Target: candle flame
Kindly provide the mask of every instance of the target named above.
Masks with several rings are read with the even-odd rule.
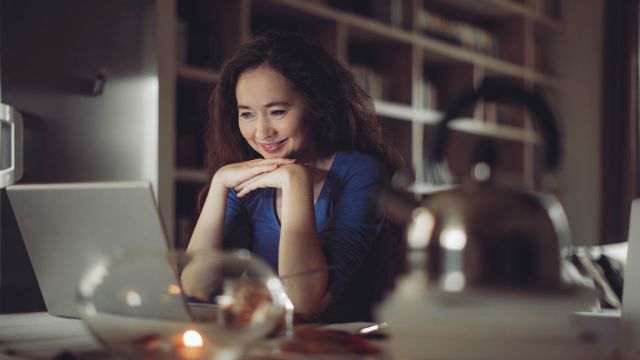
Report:
[[[186,347],[202,347],[203,345],[203,339],[202,337],[197,331],[193,330],[188,330],[184,332],[183,337],[183,342]]]

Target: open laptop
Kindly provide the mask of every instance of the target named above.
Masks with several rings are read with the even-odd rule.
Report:
[[[631,208],[629,226],[627,260],[625,269],[623,299],[620,323],[620,339],[619,343],[621,352],[621,359],[638,359],[640,352],[640,198],[633,200]]]
[[[90,267],[119,252],[152,252],[161,253],[171,247],[164,229],[151,185],[147,182],[104,182],[100,183],[73,183],[14,185],[6,188],[14,212],[32,265],[48,311],[52,315],[67,317],[78,317],[76,296],[79,279]],[[138,277],[144,276],[145,281],[168,281],[167,277],[176,277],[167,270],[165,274],[131,274]],[[175,311],[178,317],[185,316],[184,304],[177,304]]]

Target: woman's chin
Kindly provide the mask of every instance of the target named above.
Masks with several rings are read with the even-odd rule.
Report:
[[[278,159],[282,159],[286,158],[286,157],[282,155],[264,154],[263,157],[264,159],[269,160]]]
[[[275,159],[292,159],[294,158],[293,154],[285,152],[280,152],[278,153],[262,153],[263,158],[268,160]]]

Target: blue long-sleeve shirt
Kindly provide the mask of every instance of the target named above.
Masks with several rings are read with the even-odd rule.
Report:
[[[330,267],[328,290],[332,296],[333,302],[319,318],[326,322],[349,321],[367,321],[372,319],[371,308],[392,282],[391,266],[392,243],[386,218],[377,209],[377,202],[380,192],[389,183],[389,175],[384,163],[372,156],[356,152],[337,152],[315,204],[316,223],[322,248]],[[275,188],[255,190],[240,200],[234,190],[229,192],[225,222],[224,237],[225,247],[245,247],[263,258],[277,273],[280,229],[275,207]]]

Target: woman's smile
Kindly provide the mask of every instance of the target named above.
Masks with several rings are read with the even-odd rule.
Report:
[[[276,154],[279,152],[286,146],[288,139],[284,139],[276,142],[264,143],[260,143],[260,145],[263,149],[266,152],[270,154]]]

